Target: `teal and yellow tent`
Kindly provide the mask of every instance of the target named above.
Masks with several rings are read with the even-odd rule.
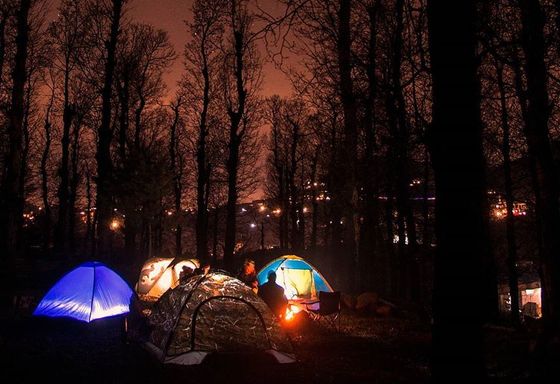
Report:
[[[267,283],[269,271],[274,271],[277,275],[276,283],[284,288],[285,296],[290,300],[318,298],[318,291],[333,292],[332,287],[316,268],[302,258],[294,255],[285,255],[272,261],[262,268],[257,276],[258,281],[260,285]]]

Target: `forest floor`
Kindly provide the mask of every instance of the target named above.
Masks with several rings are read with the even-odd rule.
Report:
[[[288,332],[298,359],[297,363],[280,365],[263,358],[214,360],[192,367],[162,365],[138,345],[121,341],[122,319],[113,318],[98,320],[89,324],[62,319],[35,318],[28,316],[0,316],[0,355],[4,377],[13,377],[17,383],[35,382],[124,383],[219,383],[398,383],[429,383],[430,334],[428,325],[402,317],[374,317],[347,312],[342,315],[340,332],[320,326],[303,317]],[[525,383],[526,337],[516,336],[507,328],[489,329],[488,345],[489,371],[493,383]]]
[[[87,324],[66,319],[53,319],[28,317],[10,318],[3,317],[0,321],[0,346],[4,377],[14,377],[16,382],[34,382],[38,380],[50,382],[141,383],[169,382],[208,383],[218,382],[243,383],[423,383],[428,381],[429,332],[403,319],[376,318],[345,314],[341,320],[341,331],[318,326],[302,316],[288,332],[299,362],[292,364],[280,365],[257,357],[243,361],[227,360],[216,360],[194,367],[162,365],[143,349],[133,343],[124,343],[121,338],[121,319],[116,318],[100,320]]]

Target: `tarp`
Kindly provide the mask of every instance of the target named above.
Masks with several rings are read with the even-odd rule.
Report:
[[[294,255],[286,255],[274,260],[261,269],[257,276],[260,286],[268,281],[268,272],[275,271],[277,275],[276,283],[283,287],[285,291],[285,295],[289,300],[318,298],[318,291],[333,292],[332,287],[316,268],[302,258]]]
[[[138,282],[136,285],[136,291],[140,298],[146,300],[157,300],[164,293],[168,290],[177,286],[179,282],[180,276],[183,266],[193,270],[199,267],[199,262],[195,259],[188,259],[184,260],[171,258],[154,258],[146,260],[141,270]]]
[[[207,275],[196,275],[177,287],[166,292],[156,303],[147,319],[149,332],[145,345],[163,362],[187,365],[198,364],[210,353],[242,353],[263,352],[274,356],[279,363],[295,362],[290,343],[270,309],[252,290],[239,280],[218,272],[212,272]]]
[[[33,314],[37,316],[60,317],[68,317],[87,322],[97,319],[128,313],[130,300],[133,292],[126,282],[116,273],[101,262],[85,262],[64,276],[50,289],[38,305]]]

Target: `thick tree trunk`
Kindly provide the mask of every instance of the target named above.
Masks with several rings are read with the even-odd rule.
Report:
[[[393,185],[392,178],[389,174],[387,184],[389,188],[387,191],[385,213],[386,236],[387,238],[386,242],[387,250],[386,259],[384,262],[385,268],[382,268],[386,271],[385,278],[385,291],[393,296],[397,296],[399,261],[395,254],[394,237],[394,194],[391,186]]]
[[[92,205],[91,182],[91,176],[88,170],[86,177],[86,225],[85,242],[85,246],[83,250],[85,254],[93,257],[95,252],[94,251],[94,234],[92,218]]]
[[[135,113],[135,123],[134,140],[134,144],[136,149],[140,149],[142,128],[142,114],[146,104],[146,101],[142,94],[139,95],[140,101],[140,105],[136,108]]]
[[[285,165],[280,165],[280,192],[279,196],[281,213],[279,218],[280,222],[280,240],[282,249],[288,249],[289,230],[288,226],[289,222],[288,220],[289,216],[289,206],[288,195],[289,197],[287,182],[287,169]]]
[[[70,104],[69,95],[70,67],[70,57],[68,52],[66,56],[64,71],[63,112],[63,129],[61,143],[62,155],[59,170],[60,182],[58,190],[58,220],[55,229],[55,249],[60,252],[66,252],[68,243],[68,225],[70,212],[69,211],[69,174],[70,140],[70,131],[75,114],[74,106]]]
[[[16,15],[16,50],[12,75],[12,86],[10,104],[7,112],[8,152],[5,159],[5,165],[6,169],[2,186],[2,194],[0,222],[0,251],[6,259],[6,269],[11,270],[19,249],[19,234],[22,223],[21,201],[23,197],[23,191],[21,190],[23,173],[22,165],[23,149],[23,130],[25,85],[27,77],[27,63],[29,32],[28,20],[31,4],[31,0],[21,0]],[[13,279],[9,277],[7,283],[9,287],[8,292],[12,290],[11,283]],[[10,271],[9,276],[13,275],[14,271]]]
[[[486,188],[484,180],[484,160],[482,148],[482,125],[480,117],[480,93],[477,75],[476,40],[475,24],[477,19],[475,2],[465,0],[449,2],[429,0],[428,6],[430,49],[432,64],[433,104],[433,119],[429,140],[436,185],[436,229],[437,245],[434,268],[432,377],[435,382],[448,383],[458,381],[477,383],[484,382],[486,378],[483,348],[483,323],[485,316],[480,307],[485,300],[484,281],[486,280],[485,261],[488,250],[486,242]]]
[[[175,230],[175,257],[180,257],[182,254],[182,214],[181,203],[182,193],[181,172],[179,168],[178,153],[179,144],[178,139],[179,115],[181,102],[179,98],[176,105],[172,106],[174,117],[171,127],[170,142],[170,148],[171,170],[173,177],[174,204],[175,212],[175,218],[177,222]],[[199,254],[196,256],[200,258]]]
[[[23,213],[25,208],[25,198],[26,190],[25,186],[30,168],[29,163],[30,139],[30,129],[29,122],[31,106],[31,97],[33,89],[32,79],[34,68],[29,68],[27,75],[27,84],[25,92],[24,111],[24,117],[22,126],[23,134],[23,145],[21,163],[22,161],[21,169],[20,188],[21,194],[18,200],[19,205],[18,210]],[[20,234],[17,236],[21,238],[22,227],[19,228]]]
[[[205,43],[204,41],[201,48],[201,54],[203,58],[203,65],[202,72],[204,84],[203,89],[203,101],[202,110],[200,116],[198,138],[196,158],[197,164],[197,207],[196,232],[197,256],[202,260],[208,259],[208,199],[209,197],[207,193],[210,176],[207,158],[207,139],[208,133],[207,120],[208,110],[210,103],[210,80]]]
[[[291,130],[290,134],[291,140],[290,145],[288,174],[287,175],[288,190],[289,214],[291,227],[290,242],[291,248],[297,251],[301,250],[302,246],[299,213],[301,209],[299,202],[299,195],[300,191],[296,184],[296,176],[298,169],[297,151],[300,139],[300,126],[287,116],[288,123],[291,125]]]
[[[245,107],[247,92],[245,88],[244,75],[244,59],[245,43],[243,25],[237,25],[241,22],[237,20],[238,4],[234,0],[231,4],[232,15],[232,22],[234,42],[235,66],[234,73],[236,82],[237,104],[236,110],[229,108],[228,113],[230,120],[229,144],[228,147],[229,151],[226,166],[228,175],[227,180],[228,188],[226,210],[226,221],[224,259],[224,264],[227,269],[231,270],[233,266],[233,257],[235,249],[236,239],[236,225],[238,192],[237,188],[239,165],[239,150],[243,136],[242,132],[240,132],[240,125],[245,114]]]
[[[212,261],[213,265],[217,265],[218,259],[218,250],[217,252],[218,246],[218,242],[219,220],[219,207],[214,207],[213,234],[212,256]]]
[[[51,211],[48,196],[48,173],[47,168],[51,144],[51,129],[52,127],[50,119],[55,94],[53,85],[50,101],[45,115],[44,129],[45,133],[45,144],[43,148],[40,165],[41,179],[41,195],[44,207],[43,216],[43,251],[46,255],[49,252],[51,240]]]
[[[401,78],[403,54],[404,4],[404,0],[397,0],[395,4],[396,18],[396,24],[392,46],[390,77],[390,91],[388,95],[388,114],[392,140],[392,151],[395,163],[395,190],[397,218],[398,244],[399,282],[397,286],[398,296],[409,298],[410,293],[409,274],[412,261],[407,252],[408,248],[416,245],[416,232],[411,203],[409,187],[410,182],[409,169],[409,130],[406,112],[406,107],[403,92]]]
[[[340,86],[340,93],[344,116],[344,159],[343,163],[347,170],[343,190],[344,220],[344,247],[347,253],[346,266],[347,279],[353,290],[359,286],[359,263],[358,236],[359,232],[358,225],[358,192],[356,182],[357,167],[355,155],[357,151],[357,120],[356,116],[357,108],[353,87],[351,54],[351,46],[352,40],[350,24],[351,20],[352,0],[340,0],[338,12],[338,38],[337,43],[338,67]]]
[[[233,257],[235,249],[236,237],[237,197],[238,199],[237,185],[237,181],[239,154],[238,155],[239,147],[237,135],[238,134],[234,133],[235,137],[230,135],[229,155],[227,163],[228,177],[227,176],[228,188],[226,208],[226,225],[225,236],[224,259],[225,268],[231,271],[233,266]]]
[[[506,92],[503,77],[503,73],[504,69],[502,64],[498,63],[496,67],[498,89],[499,89],[501,115],[502,139],[501,151],[503,158],[505,197],[507,209],[506,224],[506,233],[508,252],[507,262],[509,273],[509,285],[511,301],[511,318],[514,325],[518,327],[520,325],[519,302],[518,273],[516,265],[517,255],[517,251],[515,231],[515,219],[513,213],[513,205],[514,201],[513,190],[513,184],[511,168],[510,143],[510,132],[508,110],[506,99]]]
[[[6,28],[6,25],[8,21],[8,14],[7,9],[1,9],[0,12],[0,84],[3,84],[3,68],[5,59],[6,49],[6,36],[5,32]]]
[[[319,150],[318,147],[314,152],[312,159],[311,168],[311,176],[310,178],[312,183],[311,192],[312,216],[310,243],[311,250],[315,250],[317,247],[317,242],[318,236],[317,232],[318,224],[318,213],[319,205],[317,201],[317,189],[318,185],[317,178],[318,156]]]
[[[106,47],[106,52],[107,56],[105,64],[104,75],[104,82],[102,94],[102,100],[101,123],[98,134],[98,141],[96,158],[97,160],[97,178],[96,213],[97,245],[96,252],[99,257],[104,258],[108,249],[110,237],[109,234],[109,225],[112,213],[112,195],[111,190],[112,168],[111,149],[112,133],[111,118],[112,106],[111,102],[116,58],[116,47],[119,33],[121,13],[122,13],[123,0],[112,0],[112,15],[110,35]]]
[[[548,123],[550,115],[550,106],[547,88],[547,73],[545,61],[545,41],[544,37],[545,15],[538,1],[521,0],[519,4],[521,9],[522,27],[521,41],[526,62],[527,96],[527,115],[526,124],[524,128],[534,181],[536,201],[536,209],[541,247],[541,279],[543,307],[544,331],[540,338],[536,349],[538,353],[546,351],[545,345],[559,332],[560,316],[560,242],[560,211],[559,200],[560,194],[558,172],[554,159],[550,141]],[[538,357],[539,363],[543,363],[545,356]]]
[[[376,139],[377,121],[374,113],[375,103],[378,98],[376,73],[377,63],[377,24],[378,2],[367,7],[369,27],[368,44],[368,60],[366,69],[367,79],[367,97],[365,101],[364,112],[365,151],[364,156],[365,177],[364,184],[363,222],[361,226],[360,247],[362,255],[360,269],[362,273],[362,289],[370,288],[374,284],[377,291],[382,293],[382,271],[379,257],[376,253],[378,238],[379,207],[377,186],[378,180],[376,158],[377,144]]]
[[[128,73],[125,72],[123,81],[122,85],[119,85],[120,112],[119,121],[119,131],[118,146],[119,156],[121,164],[125,164],[126,158],[127,137],[129,126],[129,110],[130,96],[129,98],[130,90],[130,82],[128,77]]]
[[[71,168],[68,213],[68,245],[70,254],[75,255],[76,247],[76,205],[78,189],[81,177],[79,166],[80,154],[80,132],[83,119],[83,114],[77,119],[75,120],[72,141],[71,164]]]
[[[430,162],[429,151],[427,147],[424,152],[423,167],[424,167],[423,176],[423,189],[422,193],[423,197],[422,202],[422,219],[423,223],[422,232],[422,243],[424,247],[429,247],[432,242],[432,235],[430,231],[430,220],[429,216],[430,206],[429,200],[430,172]]]

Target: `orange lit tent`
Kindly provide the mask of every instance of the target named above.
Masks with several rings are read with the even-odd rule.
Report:
[[[193,270],[200,266],[198,260],[194,259],[162,258],[151,258],[146,261],[142,267],[138,281],[135,288],[136,292],[141,299],[146,300],[157,300],[164,293],[168,290],[177,286],[179,282],[180,274],[184,266]]]

